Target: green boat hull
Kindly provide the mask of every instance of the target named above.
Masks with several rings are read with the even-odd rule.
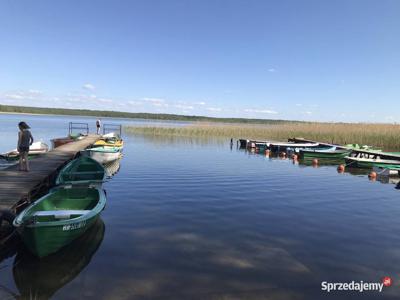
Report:
[[[106,201],[104,191],[98,188],[75,188],[63,189],[59,188],[52,191],[27,208],[15,219],[14,224],[19,232],[24,243],[31,253],[39,257],[43,257],[55,252],[67,245],[80,236],[90,228],[97,219],[104,208]]]
[[[77,226],[77,229],[69,231],[64,230],[63,226],[35,227],[27,227],[23,229],[23,232],[21,231],[22,240],[30,252],[39,257],[44,257],[48,255],[56,252],[62,248],[69,244],[76,239],[86,232],[96,220],[98,216],[96,216],[87,220],[75,223],[75,224],[71,226]]]
[[[396,163],[382,162],[366,161],[362,161],[350,159],[346,158],[346,165],[351,166],[349,167],[368,168],[378,167],[385,168],[399,168],[400,166],[400,160],[398,164]]]
[[[320,158],[321,159],[342,159],[350,154],[351,151],[341,152],[327,152],[309,151],[300,151],[300,157],[306,159]]]

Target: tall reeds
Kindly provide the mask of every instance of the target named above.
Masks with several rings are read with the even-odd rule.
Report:
[[[296,137],[301,137],[312,140],[329,143],[342,144],[355,143],[374,146],[390,151],[400,151],[400,125],[386,124],[364,124],[334,123],[310,123],[300,122],[298,123],[288,123],[268,125],[256,125],[240,124],[196,123],[187,126],[171,127],[148,127],[126,126],[125,131],[129,133],[158,136],[174,136],[197,137],[247,139],[266,140],[285,141],[289,138]]]

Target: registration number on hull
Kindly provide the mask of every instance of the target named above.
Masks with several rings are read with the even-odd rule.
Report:
[[[75,223],[67,225],[64,225],[62,229],[63,231],[67,231],[79,229],[86,226],[86,221],[82,221],[82,222]]]

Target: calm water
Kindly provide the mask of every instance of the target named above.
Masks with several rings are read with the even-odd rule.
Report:
[[[365,175],[337,174],[335,165],[316,168],[292,164],[289,160],[270,159],[230,147],[228,142],[206,142],[184,139],[151,139],[125,135],[125,149],[119,172],[104,186],[107,192],[108,203],[100,221],[82,238],[54,256],[38,261],[20,248],[17,253],[0,261],[0,299],[12,294],[27,297],[32,293],[39,298],[72,299],[320,299],[399,299],[400,253],[400,195],[394,184],[383,184],[369,181]],[[321,281],[344,282],[352,281],[379,282],[382,276],[392,276],[394,284],[379,295],[374,292],[321,292]],[[30,117],[23,118],[32,125],[33,134],[46,140],[50,137],[65,135],[68,119],[61,117]],[[4,151],[14,146],[15,124],[21,117],[0,115],[1,136],[6,138],[0,149]]]

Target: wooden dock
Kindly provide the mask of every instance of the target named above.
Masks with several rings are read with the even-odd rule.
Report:
[[[7,209],[16,210],[20,205],[33,200],[42,193],[46,191],[51,186],[56,175],[59,169],[76,156],[77,153],[95,143],[101,137],[98,135],[89,135],[81,140],[63,145],[40,156],[34,159],[30,160],[30,172],[24,172],[18,171],[18,164],[9,167],[0,171],[0,209]]]

